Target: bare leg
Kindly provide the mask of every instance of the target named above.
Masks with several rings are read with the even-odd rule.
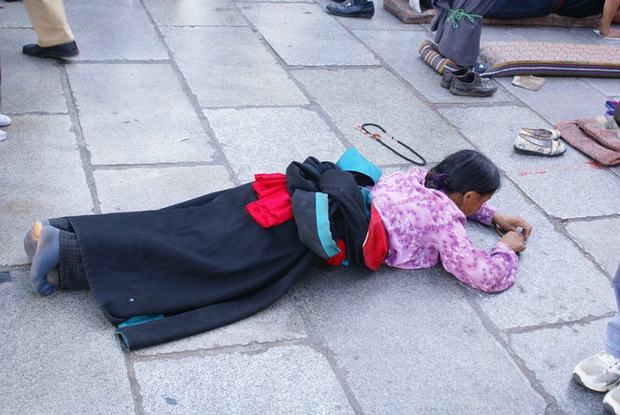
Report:
[[[611,28],[612,22],[620,22],[620,0],[606,0],[604,6],[603,14],[601,20],[600,28],[600,32],[603,37],[616,38],[620,38],[620,30],[615,29]]]

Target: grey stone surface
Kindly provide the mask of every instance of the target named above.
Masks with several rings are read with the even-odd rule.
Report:
[[[355,34],[383,60],[427,99],[434,103],[446,103],[457,102],[462,103],[511,101],[515,99],[500,88],[496,94],[488,98],[460,97],[453,95],[447,90],[439,86],[440,76],[419,57],[418,50],[423,40],[429,38],[425,32],[412,31],[408,32],[378,30],[368,31],[355,31]]]
[[[74,135],[70,132],[71,124],[68,115],[55,115],[53,116],[15,116],[9,130],[11,135],[0,144],[0,247],[0,265],[8,265],[26,263],[27,259],[22,247],[23,236],[32,225],[34,220],[60,216],[91,213],[92,204]]]
[[[190,167],[146,168],[115,170],[99,170],[94,173],[102,212],[106,213],[113,212],[158,209],[203,195],[228,188],[233,186],[226,168],[222,166],[194,166]]]
[[[11,27],[31,27],[25,8],[21,2],[3,2],[0,6],[0,28]]]
[[[0,412],[7,414],[98,414],[105,415],[133,413],[133,402],[122,349],[114,334],[113,327],[105,320],[88,292],[57,293],[45,298],[36,295],[31,291],[27,270],[12,270],[12,282],[0,284],[0,330],[2,337],[0,344],[0,369],[2,376],[0,383]]]
[[[344,147],[335,135],[317,114],[309,110],[301,108],[292,108],[266,109],[245,109],[241,110],[227,109],[204,111],[218,140],[222,144],[224,153],[242,183],[252,181],[255,173],[284,172],[290,161],[304,161],[310,154],[321,160],[336,161],[344,151]]]
[[[451,278],[435,270],[408,271],[385,268],[375,273],[343,270],[317,273],[306,279],[299,289],[299,295],[303,298],[311,321],[325,341],[365,413],[380,414],[422,414],[439,413],[484,414],[509,413],[536,414],[544,412],[545,403],[531,388],[525,378],[507,354],[484,328]]]
[[[115,0],[103,2],[97,2],[77,0],[65,0],[66,15],[80,49],[80,54],[75,60],[96,60],[119,59],[142,60],[160,60],[169,58],[165,48],[152,25],[140,1],[136,0]]]
[[[350,143],[355,146],[373,162],[381,164],[409,163],[352,127],[368,121],[379,123],[398,139],[415,149],[429,161],[439,161],[452,152],[468,147],[468,143],[460,137],[458,133],[416,97],[403,82],[384,69],[350,70],[310,70],[296,71],[292,74],[302,83],[310,95],[329,115]],[[409,151],[386,137],[386,142],[407,157],[415,159]]]
[[[378,63],[371,53],[317,4],[297,3],[299,4],[239,3],[240,9],[257,28],[262,35],[281,58],[289,65],[319,66],[336,65],[374,65]]]
[[[413,24],[404,24],[395,16],[383,8],[383,0],[374,0],[375,14],[371,19],[359,18],[349,18],[333,16],[339,23],[348,28],[362,30],[398,30],[402,31],[413,30],[424,30],[423,25]],[[329,4],[335,4],[330,0],[318,0],[318,3],[323,7]]]
[[[199,26],[226,25],[245,26],[248,24],[235,7],[232,0],[211,0],[207,2],[200,0],[179,0],[175,1],[161,0],[146,0],[145,2],[156,23],[163,26]]]
[[[550,158],[517,154],[513,150],[514,139],[521,127],[539,128],[550,126],[530,109],[506,106],[494,108],[456,108],[440,110],[448,120],[506,172],[511,179],[550,215],[564,218],[608,215],[620,212],[620,194],[617,190],[620,183],[618,176],[613,175],[608,169],[601,169],[590,163],[587,158],[570,147],[562,157]]]
[[[2,65],[2,78],[0,94],[0,111],[11,113],[33,112],[37,111],[46,112],[66,112],[67,108],[61,82],[61,66],[54,61],[37,59],[23,55],[21,49],[24,44],[36,42],[36,38],[30,29],[0,29],[0,61]]]
[[[596,36],[591,28],[572,28],[532,27],[526,27],[520,28],[516,27],[510,29],[510,33],[520,39],[533,42],[538,42],[570,44],[590,44],[594,45],[603,43],[604,41]]]
[[[242,321],[201,334],[157,346],[136,350],[136,355],[145,356],[167,353],[218,348],[226,346],[244,345],[306,338],[306,334],[301,317],[297,311],[289,295],[281,299],[268,308]]]
[[[472,291],[470,293],[480,305],[485,313],[500,329],[576,320],[589,316],[603,315],[615,309],[615,303],[608,279],[588,260],[581,253],[567,237],[555,230],[553,226],[541,212],[528,204],[511,183],[504,181],[503,186],[490,202],[501,212],[521,216],[533,225],[533,232],[527,243],[527,249],[520,256],[516,285],[500,295],[489,295]],[[480,225],[470,227],[470,233],[477,245],[490,250],[499,238],[494,230]]]
[[[572,381],[571,377],[573,369],[581,360],[593,355],[604,349],[607,320],[600,320],[593,323],[582,325],[574,325],[570,327],[552,328],[529,333],[513,335],[510,342],[513,349],[525,362],[526,366],[533,371],[535,375],[547,392],[553,395],[557,400],[560,407],[565,413],[577,415],[586,414],[604,414],[602,403],[604,394],[590,391]]]
[[[92,154],[92,164],[125,164],[212,160],[213,152],[197,115],[185,95],[178,80],[168,64],[120,64],[116,65],[91,64],[74,66],[69,69],[70,82],[74,92],[85,139]]]
[[[207,406],[210,413],[235,414],[263,413],[306,414],[310,411],[319,414],[354,414],[325,357],[308,346],[275,347],[261,352],[220,354],[215,356],[191,357],[180,360],[162,360],[142,362],[135,365],[136,375],[141,385],[145,414],[203,414]]]
[[[532,91],[512,85],[512,77],[506,77],[499,81],[506,89],[552,124],[573,119],[601,115],[605,113],[605,106],[606,96],[582,80],[575,78],[546,78],[544,86],[538,91]]]
[[[603,94],[609,97],[620,97],[620,82],[618,79],[596,78],[589,78],[584,80]]]
[[[620,263],[620,222],[620,218],[608,218],[598,220],[570,223],[566,225],[566,229],[577,242],[581,246],[596,259],[610,275],[614,275]]]
[[[209,28],[162,28],[166,41],[172,50],[186,80],[202,107],[224,107],[250,105],[302,105],[308,102],[296,86],[288,77],[285,71],[276,63],[275,59],[249,28],[229,27],[211,27]]]
[[[485,42],[508,41],[518,41],[523,40],[511,32],[509,27],[501,26],[483,25],[481,39],[483,45]]]

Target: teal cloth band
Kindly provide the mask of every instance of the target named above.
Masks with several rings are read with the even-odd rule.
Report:
[[[375,165],[363,156],[355,147],[351,147],[343,154],[336,164],[339,168],[345,171],[351,171],[363,174],[370,178],[375,185],[381,176],[382,172],[380,168]]]

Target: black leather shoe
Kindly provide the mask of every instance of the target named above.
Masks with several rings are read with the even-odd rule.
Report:
[[[467,74],[468,70],[467,68],[461,68],[455,71],[452,71],[448,69],[445,69],[441,80],[440,83],[441,87],[448,89],[450,88],[452,81],[455,76],[463,76]]]
[[[375,10],[373,1],[364,0],[349,0],[340,5],[330,4],[326,6],[327,11],[332,14],[343,17],[373,18]]]
[[[66,58],[75,56],[79,54],[79,50],[75,41],[59,45],[47,47],[42,47],[36,44],[30,44],[23,46],[22,50],[24,54],[35,57],[46,58]]]
[[[471,71],[463,76],[454,76],[451,82],[449,90],[453,95],[480,97],[487,97],[491,96],[496,92],[497,88],[496,86],[491,84],[489,80],[484,80],[478,75]]]

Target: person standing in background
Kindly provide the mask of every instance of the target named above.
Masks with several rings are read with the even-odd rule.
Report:
[[[71,29],[68,24],[65,14],[63,0],[24,0],[25,5],[32,25],[36,33],[39,42],[35,44],[28,44],[23,47],[23,53],[30,56],[44,58],[66,58],[78,55],[79,51]]]

